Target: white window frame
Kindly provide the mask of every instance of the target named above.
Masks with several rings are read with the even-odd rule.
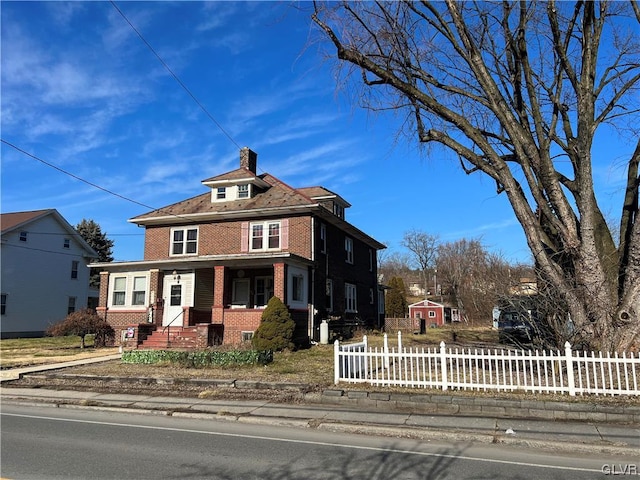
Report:
[[[345,261],[350,264],[354,264],[354,256],[353,243],[353,239],[350,237],[345,236],[345,247],[346,257]]]
[[[246,342],[251,342],[252,339],[254,335],[254,332],[252,331],[241,331],[241,340],[243,343]]]
[[[248,308],[250,297],[250,278],[234,278],[232,282],[232,291],[231,308]],[[240,293],[244,293],[239,290],[240,285],[244,285],[244,288],[247,294],[243,298],[239,298]]]
[[[434,311],[429,311],[428,313],[428,317],[431,318],[436,318],[436,312]]]
[[[287,302],[290,307],[295,308],[306,308],[308,303],[308,270],[306,269],[294,266],[289,266],[287,269]]]
[[[146,305],[147,301],[146,302],[147,294],[147,276],[138,275],[137,276],[133,276],[132,285],[131,305],[136,306]],[[136,290],[136,287],[139,287],[139,285],[136,285],[136,280],[141,280],[144,282],[143,289]],[[142,298],[141,302],[136,300],[137,295],[139,297],[141,292]]]
[[[199,228],[195,227],[191,228],[187,227],[182,227],[180,228],[172,228],[170,235],[170,256],[194,256],[198,255],[199,241]],[[182,232],[182,239],[178,240],[174,239],[177,232]],[[188,252],[190,244],[195,244],[195,252]],[[191,232],[195,230],[195,240],[189,238],[189,232]],[[175,254],[175,246],[180,245],[180,252]]]
[[[4,293],[0,293],[0,315],[4,315],[6,314],[6,310],[8,298],[8,294]]]
[[[345,282],[345,312],[353,313],[357,313],[357,289],[356,285],[351,283]]]
[[[63,243],[63,248],[68,249],[70,248],[70,238],[64,238]]]
[[[250,223],[249,230],[249,251],[274,251],[281,250],[282,240],[282,224],[280,220],[275,221],[255,222]],[[270,227],[277,225],[278,236],[273,236],[273,238],[277,238],[277,246],[273,247],[270,246],[270,241],[272,237]],[[261,228],[261,232],[260,235],[255,235],[253,229],[257,227]],[[260,246],[254,246],[254,241],[259,239],[260,243]]]
[[[420,311],[416,311],[414,317],[414,318],[418,319],[422,319],[423,318],[422,316],[422,312]]]
[[[250,184],[246,183],[247,184],[239,184],[237,187],[237,198],[239,199],[243,199],[250,198]]]
[[[112,281],[112,285],[110,302],[111,306],[121,307],[126,306],[126,302],[127,284],[128,284],[126,275],[119,275],[113,277]],[[117,291],[116,288],[119,279],[124,281],[124,286],[121,288],[119,285]],[[116,303],[116,294],[122,295],[122,300],[118,299]]]
[[[109,292],[108,307],[116,309],[134,309],[139,310],[146,309],[149,302],[149,273],[142,271],[136,271],[110,275],[109,281]],[[134,303],[135,292],[140,292],[140,290],[133,291],[136,287],[136,279],[144,278],[144,288],[143,303]],[[119,279],[123,279],[125,285],[120,289],[116,291],[116,284]],[[116,293],[123,299],[118,301],[121,303],[116,303]],[[140,286],[138,282],[138,287]]]
[[[28,232],[26,231],[21,231],[19,234],[19,241],[26,242],[27,242],[28,238]]]
[[[217,187],[216,192],[216,200],[222,200],[226,199],[226,187]]]

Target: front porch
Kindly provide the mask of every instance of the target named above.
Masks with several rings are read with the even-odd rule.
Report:
[[[169,268],[119,272],[103,272],[101,286],[109,286],[108,291],[101,290],[101,301],[97,311],[116,331],[116,344],[131,348],[203,348],[219,345],[236,345],[249,342],[260,324],[265,307],[272,296],[277,296],[287,303],[296,324],[294,343],[308,345],[310,326],[309,303],[309,270],[307,266],[281,262],[254,262],[249,265],[246,261],[229,265],[197,266],[174,264]],[[136,292],[125,292],[118,298],[117,279],[123,279],[120,284],[140,284],[144,274],[147,279],[146,297],[148,304],[135,307],[126,304],[128,298],[134,298]],[[115,305],[113,299],[125,298],[124,305]],[[298,290],[292,296],[290,283]]]

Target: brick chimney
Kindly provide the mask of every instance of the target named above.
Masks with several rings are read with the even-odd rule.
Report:
[[[251,150],[247,147],[245,147],[240,150],[240,168],[246,168],[250,171],[255,174],[257,166],[257,154]]]

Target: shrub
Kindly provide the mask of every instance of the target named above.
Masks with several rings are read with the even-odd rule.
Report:
[[[262,320],[252,339],[253,346],[258,350],[263,350],[280,351],[286,349],[293,349],[294,346],[292,342],[295,324],[287,308],[278,297],[272,297],[269,301],[262,315]]]
[[[132,350],[123,352],[121,361],[124,363],[135,364],[145,364],[166,363],[177,364],[185,367],[198,368],[213,366],[246,365],[254,365],[256,364],[265,365],[273,361],[273,353],[269,352],[253,350],[233,350],[229,351],[211,350],[191,351],[193,352],[181,351],[149,350]]]
[[[70,314],[63,320],[49,327],[46,333],[51,336],[61,336],[76,335],[80,337],[81,344],[81,348],[85,348],[85,336],[91,334],[95,334],[94,347],[102,347],[113,344],[115,337],[115,332],[111,326],[91,309],[79,310]]]

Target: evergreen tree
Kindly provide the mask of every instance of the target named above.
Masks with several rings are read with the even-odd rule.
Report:
[[[112,249],[114,242],[107,238],[106,234],[101,231],[100,225],[93,220],[84,219],[76,225],[76,230],[79,234],[97,253],[99,262],[113,262]],[[99,286],[100,280],[99,272],[95,269],[91,269],[90,286],[95,287]]]
[[[295,323],[290,314],[287,307],[279,298],[274,296],[269,301],[262,315],[262,321],[254,335],[252,341],[253,346],[258,350],[263,350],[280,351],[288,348],[293,349],[294,345],[292,341],[295,327]]]
[[[404,318],[406,314],[408,306],[404,281],[399,277],[392,277],[388,283],[389,289],[386,296],[385,309],[385,313],[388,318]]]

